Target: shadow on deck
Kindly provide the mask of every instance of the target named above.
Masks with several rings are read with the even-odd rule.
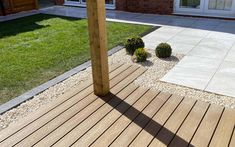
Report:
[[[111,93],[104,97],[98,97],[93,94],[92,80],[80,84],[75,88],[63,95],[55,101],[49,104],[16,123],[11,125],[0,133],[0,146],[93,146],[172,146],[176,147],[197,146],[234,146],[235,136],[234,130],[235,118],[235,109],[224,108],[199,101],[165,93],[151,89],[142,88],[136,85],[132,82],[147,70],[139,66],[123,65],[113,65],[110,69],[110,81]]]

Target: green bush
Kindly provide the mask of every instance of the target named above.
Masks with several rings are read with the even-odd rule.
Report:
[[[170,45],[166,43],[162,43],[158,45],[155,50],[156,56],[160,58],[165,58],[170,57],[172,53],[172,49]]]
[[[138,48],[134,53],[134,54],[136,58],[137,63],[138,62],[142,62],[146,61],[147,57],[147,53],[144,48]]]
[[[133,55],[136,49],[140,48],[144,48],[145,45],[142,39],[140,38],[142,37],[135,36],[133,37],[131,37],[127,39],[126,40],[124,44],[126,49],[127,53]]]

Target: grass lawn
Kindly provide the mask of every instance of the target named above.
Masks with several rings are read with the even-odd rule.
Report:
[[[5,102],[49,80],[69,70],[90,59],[88,38],[87,23],[86,19],[75,19],[41,14],[36,15],[14,20],[0,23],[0,104]],[[152,27],[148,26],[121,23],[107,22],[108,38],[108,47],[110,49],[123,41],[123,39],[131,35],[138,35],[146,31]]]

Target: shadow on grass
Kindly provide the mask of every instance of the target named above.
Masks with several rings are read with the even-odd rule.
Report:
[[[45,28],[50,26],[48,25],[41,25],[37,23],[44,20],[46,20],[54,18],[58,18],[65,19],[71,21],[80,20],[77,18],[66,17],[53,15],[41,14],[36,14],[32,16],[28,16],[21,18],[16,19],[3,22],[0,22],[0,39],[6,37],[14,36],[21,33],[29,32],[40,29]]]

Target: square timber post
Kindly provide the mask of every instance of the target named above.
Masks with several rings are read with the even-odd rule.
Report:
[[[91,52],[92,72],[93,79],[94,91],[95,95],[100,96],[104,96],[109,93],[110,89],[109,84],[109,75],[108,64],[107,43],[106,20],[105,7],[105,0],[88,0],[86,1],[87,7],[88,27],[89,31],[90,47]]]

